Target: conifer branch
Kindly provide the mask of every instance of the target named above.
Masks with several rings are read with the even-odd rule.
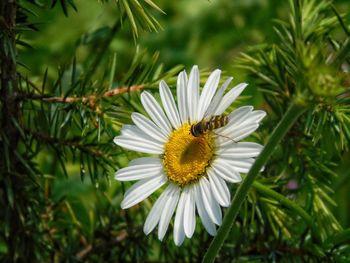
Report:
[[[0,29],[1,31],[0,38],[0,104],[1,109],[0,128],[5,132],[5,136],[8,138],[11,149],[15,149],[17,144],[19,133],[17,129],[13,123],[12,119],[18,120],[19,103],[15,96],[18,92],[18,82],[16,66],[16,39],[15,26],[17,6],[16,1],[5,1],[0,3]],[[12,170],[15,166],[15,159],[13,151],[8,158],[13,161],[11,167],[7,167],[7,170]],[[3,168],[5,167],[0,159],[0,167]],[[0,152],[1,156],[7,155],[8,154]]]
[[[95,104],[96,100],[100,98],[106,98],[120,95],[125,93],[143,90],[144,86],[143,84],[139,85],[133,85],[129,87],[118,87],[111,90],[107,91],[101,95],[97,94],[87,96],[79,97],[52,97],[44,95],[33,94],[29,95],[23,95],[22,97],[26,99],[39,100],[41,100],[45,102],[66,103],[76,103],[81,102],[85,104],[87,103],[91,105],[91,106]]]
[[[45,134],[29,129],[25,129],[26,132],[30,134],[38,140],[44,143],[51,145],[59,145],[67,147],[79,149],[81,151],[99,158],[106,156],[106,153],[98,149],[97,150],[97,146],[102,144],[88,143],[82,143],[80,139],[80,138],[65,139],[61,138],[53,137],[49,135]]]

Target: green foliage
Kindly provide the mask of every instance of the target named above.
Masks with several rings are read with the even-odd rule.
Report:
[[[312,225],[309,229],[316,228],[318,237],[311,239],[307,232],[308,227],[303,231],[298,227],[291,227],[291,223],[285,220],[285,216],[276,214],[272,218],[265,207],[261,208],[259,214],[265,214],[272,232],[284,242],[293,237],[295,244],[301,243],[312,254],[303,259],[314,260],[318,258],[329,258],[333,261],[342,260],[348,257],[348,247],[324,246],[325,240],[336,233],[342,234],[343,229],[333,214],[331,207],[337,205],[332,198],[333,193],[332,186],[337,179],[337,167],[343,160],[344,151],[348,150],[350,139],[348,131],[350,127],[348,122],[344,120],[349,118],[349,101],[348,86],[343,79],[348,77],[347,67],[349,60],[347,43],[349,35],[342,15],[339,15],[330,1],[291,1],[291,14],[289,22],[277,21],[276,32],[279,38],[276,42],[261,48],[254,48],[248,53],[243,54],[240,60],[240,67],[246,69],[263,93],[266,105],[271,111],[271,123],[265,126],[267,134],[283,115],[291,101],[296,98],[301,97],[308,103],[308,110],[298,121],[289,132],[288,138],[280,145],[265,172],[266,179],[261,179],[270,188],[291,196],[312,218]],[[295,189],[289,189],[288,184],[295,184]],[[262,202],[266,205],[272,201],[263,199]],[[261,191],[261,186],[257,185],[256,190]],[[254,197],[254,201],[260,198]],[[303,221],[308,221],[305,217]]]
[[[161,26],[155,17],[149,12],[148,8],[150,7],[160,12],[165,13],[151,0],[144,0],[140,1],[136,0],[114,0],[117,6],[120,13],[124,15],[125,13],[131,25],[134,36],[138,37],[140,30],[157,31],[162,28]],[[101,2],[108,2],[108,0],[101,0]]]
[[[262,127],[252,140],[265,144],[273,130],[283,117],[293,100],[301,98],[308,108],[278,146],[244,202],[232,229],[224,229],[230,234],[217,259],[221,262],[236,260],[240,262],[345,262],[350,257],[349,236],[349,209],[346,189],[349,185],[349,151],[350,135],[349,66],[350,32],[347,17],[337,11],[346,1],[290,0],[290,10],[285,7],[284,1],[251,1],[243,4],[238,1],[170,1],[132,0],[89,1],[57,0],[48,1],[20,0],[0,2],[0,61],[1,67],[0,108],[0,206],[0,262],[133,262],[154,261],[169,262],[182,261],[199,262],[211,240],[198,220],[195,235],[180,248],[175,247],[170,230],[163,242],[158,241],[156,234],[144,235],[141,227],[158,194],[128,210],[121,210],[120,205],[123,194],[130,184],[113,181],[114,171],[140,155],[118,148],[112,141],[124,123],[131,123],[130,114],[134,111],[142,112],[139,93],[146,88],[156,94],[159,82],[164,79],[171,88],[175,87],[177,73],[183,68],[197,62],[222,68],[230,75],[237,72],[246,74],[252,87],[249,100],[264,108],[269,114]],[[90,20],[97,8],[103,11],[96,20],[89,21],[81,20],[85,13]],[[231,67],[240,51],[244,52],[238,60],[239,69]],[[201,72],[201,83],[207,79],[208,69]],[[283,17],[276,21],[273,36],[271,20],[275,17]],[[237,185],[231,188],[232,195],[237,191]],[[73,38],[70,34],[70,25],[74,30]]]
[[[344,24],[341,17],[335,9],[331,9],[331,2],[325,1],[318,3],[314,1],[307,1],[300,7],[298,3],[292,4],[292,12],[289,24],[278,20],[278,25],[275,29],[279,39],[279,44],[269,45],[264,48],[253,51],[259,53],[253,57],[244,53],[242,60],[242,67],[248,70],[258,78],[260,87],[269,106],[273,109],[277,116],[281,116],[291,98],[296,94],[306,94],[312,102],[313,107],[307,115],[307,122],[304,126],[306,133],[310,135],[314,144],[321,143],[328,143],[324,140],[320,141],[321,138],[329,138],[330,143],[323,149],[329,152],[338,152],[347,148],[350,141],[349,132],[350,127],[348,121],[341,121],[341,119],[346,120],[349,108],[349,98],[347,94],[348,85],[343,81],[349,76],[341,67],[346,67],[349,60],[348,53],[348,39],[349,35],[346,29],[342,36],[332,37],[332,32],[339,28],[339,23]],[[328,15],[333,12],[332,16]]]
[[[60,0],[60,2],[59,2],[63,12],[65,16],[68,16],[68,6],[72,7],[76,12],[77,10],[77,8],[73,0]],[[52,0],[51,6],[52,8],[55,7],[58,1],[59,0]]]

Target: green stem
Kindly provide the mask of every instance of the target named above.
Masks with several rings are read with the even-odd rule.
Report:
[[[253,165],[242,183],[241,183],[236,192],[231,205],[228,209],[223,221],[222,225],[219,229],[216,236],[211,243],[203,259],[204,263],[213,262],[232,227],[240,208],[246,197],[253,183],[255,178],[259,173],[259,172],[272,154],[274,150],[298,118],[306,109],[306,103],[301,99],[293,101],[289,108],[271,135],[267,143]]]

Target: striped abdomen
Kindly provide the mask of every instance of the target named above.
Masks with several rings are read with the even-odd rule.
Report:
[[[198,124],[193,124],[191,127],[191,132],[193,136],[197,137],[209,131],[220,128],[224,126],[228,123],[228,117],[225,115],[217,115],[219,116],[215,116],[211,117],[208,121],[203,120],[197,123]]]

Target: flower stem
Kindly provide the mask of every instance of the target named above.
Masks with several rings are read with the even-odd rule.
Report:
[[[203,259],[204,263],[213,262],[234,223],[239,210],[249,191],[256,176],[272,154],[274,150],[302,113],[306,111],[306,102],[297,96],[297,100],[291,103],[287,111],[271,135],[267,143],[251,168],[244,180],[238,188],[233,198],[231,205],[228,209],[223,221],[222,225],[219,229],[216,236],[211,243]]]

